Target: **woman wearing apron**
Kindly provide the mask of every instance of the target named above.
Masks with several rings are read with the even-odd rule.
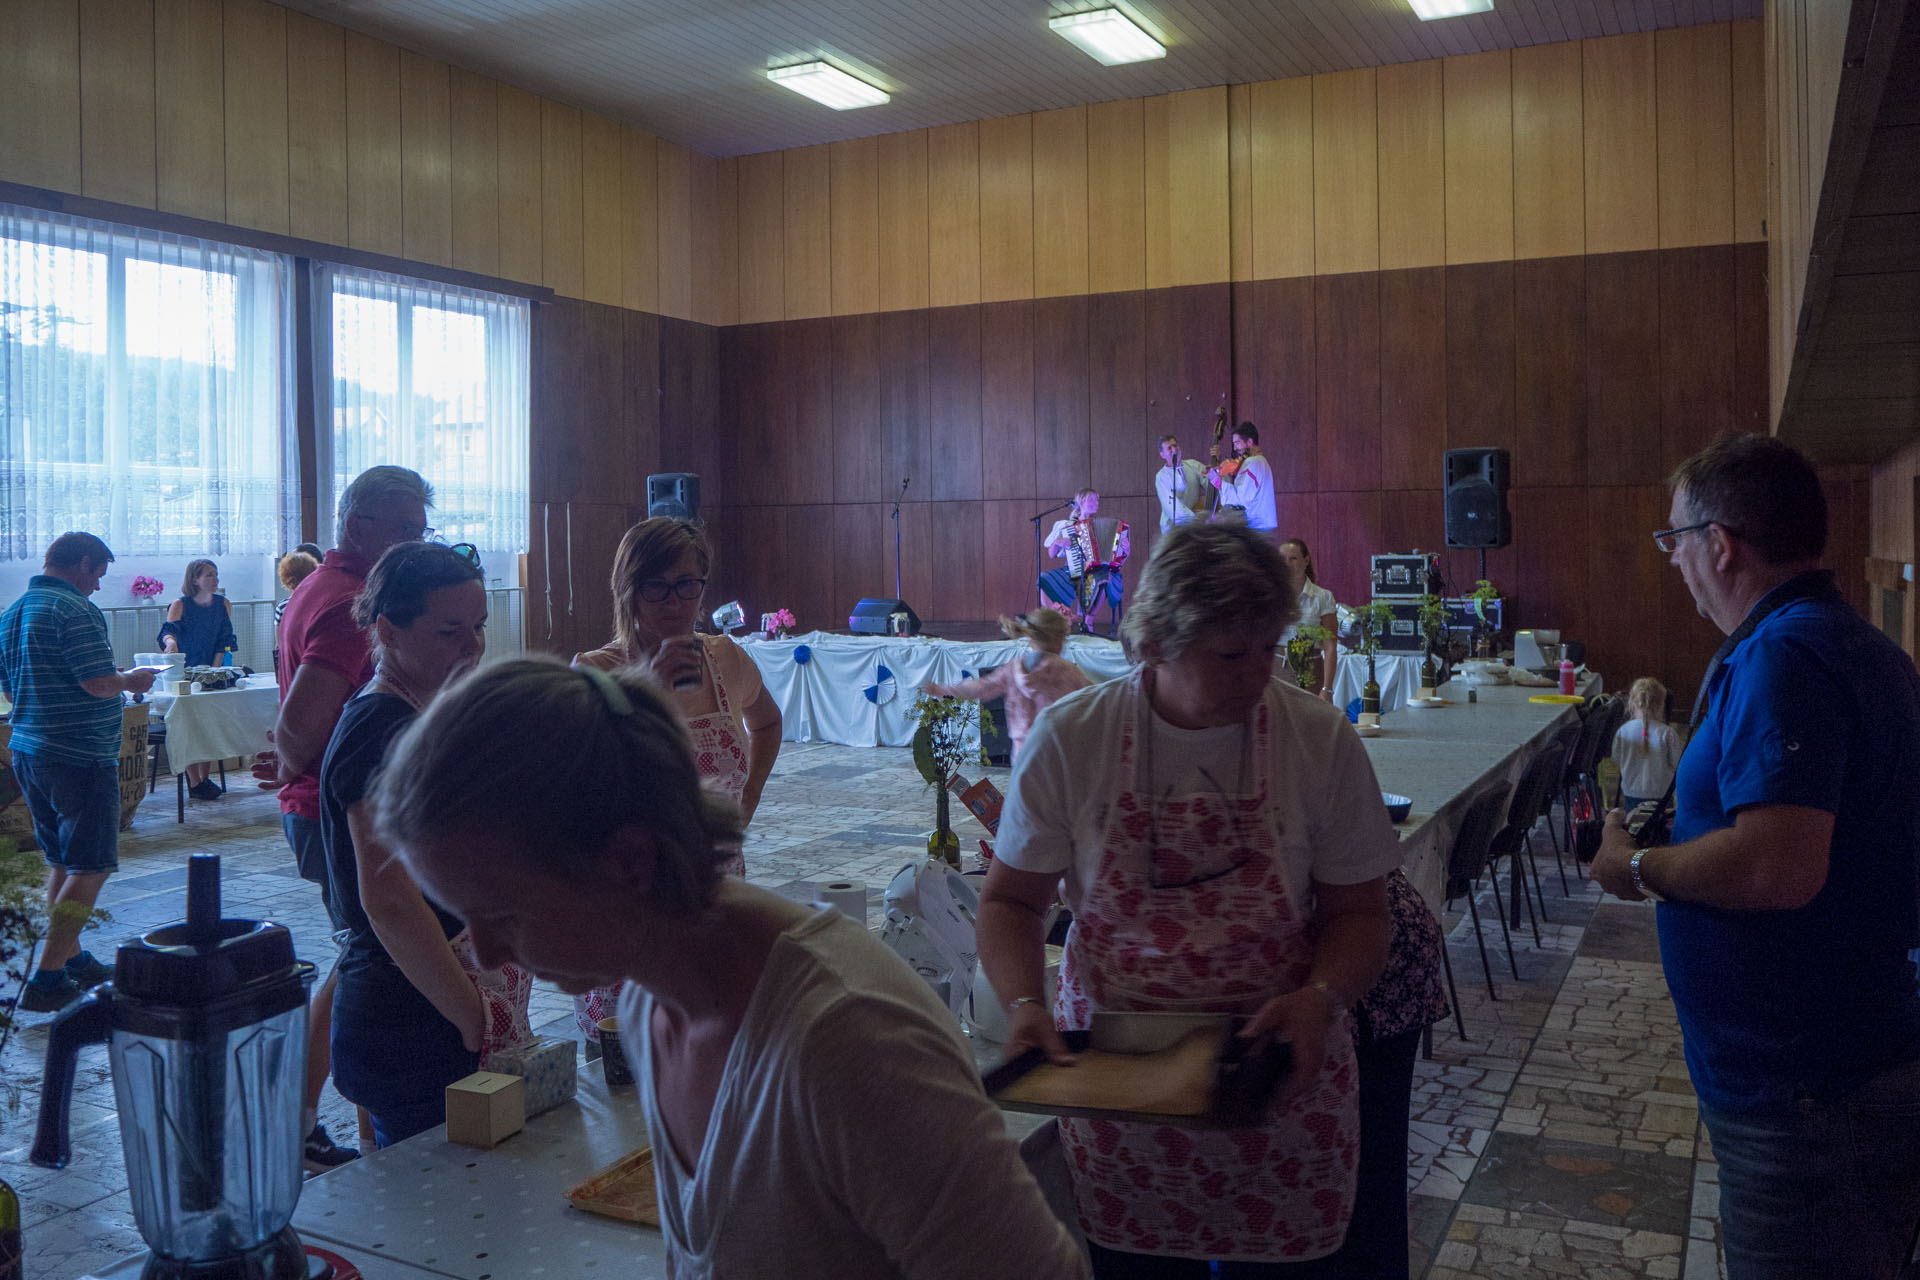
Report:
[[[1100,1278],[1202,1276],[1216,1259],[1228,1276],[1330,1274],[1353,1207],[1358,1148],[1356,1074],[1349,1005],[1373,986],[1385,962],[1390,926],[1384,878],[1401,860],[1365,749],[1335,708],[1274,678],[1274,647],[1298,606],[1273,541],[1237,525],[1176,527],[1158,546],[1124,622],[1136,673],[1061,700],[1038,718],[1013,781],[980,910],[980,956],[995,989],[1009,999],[1009,1057],[1034,1046],[1069,1061],[1057,1030],[1086,1027],[1097,1010],[1233,1012],[1251,1017],[1247,1034],[1273,1033],[1292,1042],[1297,1065],[1261,1124],[1225,1132],[1106,1120],[1064,1119],[1060,1128],[1078,1212]],[[1042,919],[1057,885],[1073,914],[1054,1013],[1044,1006]]]
[[[611,575],[616,635],[607,646],[574,656],[573,665],[612,670],[638,664],[650,666],[688,730],[702,782],[734,800],[750,823],[781,746],[782,720],[777,703],[764,687],[752,659],[726,635],[695,635],[712,556],[701,526],[687,520],[655,516],[628,529],[618,548]],[[595,1041],[599,1019],[614,1015],[618,989],[593,991],[575,998],[577,1023]],[[736,853],[723,868],[728,874],[746,876],[745,857]]]

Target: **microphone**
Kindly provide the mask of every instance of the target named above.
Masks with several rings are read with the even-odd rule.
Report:
[[[909,476],[902,479],[902,494],[904,495],[910,485],[911,477]]]

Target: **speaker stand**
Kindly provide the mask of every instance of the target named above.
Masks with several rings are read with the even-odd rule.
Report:
[[[1479,551],[1479,580],[1484,582],[1487,578],[1487,549],[1483,547]]]

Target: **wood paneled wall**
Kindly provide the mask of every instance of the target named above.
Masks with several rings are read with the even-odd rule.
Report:
[[[752,323],[1216,283],[1760,241],[1766,217],[1765,132],[1760,22],[1746,20],[1114,102],[740,158],[738,192],[739,322]]]
[[[732,323],[737,313],[736,161],[712,159],[667,141],[259,0],[34,0],[6,5],[0,31],[0,180],[550,287],[563,296],[712,324]]]
[[[1627,253],[1485,262],[1035,299],[735,326],[720,335],[721,418],[738,426],[704,462],[723,477],[707,513],[720,549],[715,598],[741,598],[751,614],[785,604],[807,625],[837,626],[854,599],[893,591],[890,500],[911,475],[901,520],[902,590],[924,617],[976,619],[1031,605],[1034,515],[1089,482],[1104,494],[1103,510],[1134,523],[1136,556],[1145,557],[1158,530],[1150,484],[1157,436],[1172,431],[1196,457],[1223,394],[1236,417],[1258,422],[1277,478],[1282,527],[1310,541],[1324,582],[1345,602],[1365,599],[1367,557],[1380,550],[1444,544],[1438,455],[1448,446],[1497,445],[1513,449],[1515,545],[1489,555],[1489,574],[1510,596],[1520,624],[1557,625],[1588,642],[1595,662],[1615,681],[1650,672],[1687,691],[1718,641],[1646,535],[1666,521],[1665,475],[1678,461],[1726,429],[1764,430],[1766,409],[1765,246],[1725,244]],[[1835,566],[1858,578],[1865,492],[1851,480],[1834,484]],[[1449,579],[1468,584],[1478,573],[1477,553],[1448,553]]]

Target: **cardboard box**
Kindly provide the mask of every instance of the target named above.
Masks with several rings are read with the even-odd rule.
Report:
[[[490,1149],[525,1126],[525,1081],[518,1076],[480,1070],[446,1087],[446,1120],[448,1141],[458,1144]]]
[[[133,813],[146,793],[148,761],[148,737],[150,708],[144,704],[133,704],[123,708],[121,744],[118,765],[121,810],[119,828],[125,831],[131,824]],[[38,848],[25,797],[19,797],[0,810],[0,836],[14,838],[22,849]],[[0,762],[11,764],[8,746],[12,731],[10,725],[0,723]]]
[[[536,1116],[576,1097],[578,1046],[573,1039],[537,1038],[517,1045],[494,1051],[487,1056],[486,1067],[489,1072],[518,1076],[525,1081],[525,1115]]]

